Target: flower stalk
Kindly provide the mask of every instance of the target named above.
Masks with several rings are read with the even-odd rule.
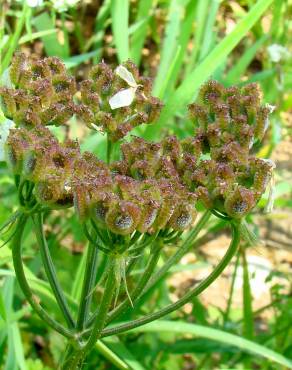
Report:
[[[237,251],[241,234],[249,241],[254,239],[243,220],[254,208],[271,181],[274,165],[273,161],[257,158],[253,153],[254,144],[263,139],[272,107],[261,104],[261,95],[257,84],[227,88],[215,81],[209,81],[201,87],[198,100],[189,106],[189,114],[194,126],[193,134],[183,139],[170,135],[157,142],[150,142],[138,137],[124,139],[137,125],[154,123],[159,116],[163,103],[151,95],[151,80],[140,75],[134,64],[128,61],[114,70],[104,63],[93,66],[87,78],[78,87],[74,78],[68,74],[64,65],[57,58],[31,59],[21,53],[15,55],[10,69],[11,87],[0,86],[0,103],[5,116],[14,122],[14,128],[10,129],[5,148],[7,163],[14,177],[20,209],[0,229],[14,228],[12,236],[12,256],[17,280],[28,302],[47,326],[60,333],[68,342],[64,356],[59,365],[60,369],[81,369],[87,356],[101,337],[122,333],[162,317],[178,309],[208,288],[220,275]],[[202,229],[207,228],[211,216],[219,218],[232,227],[232,241],[225,255],[209,276],[187,292],[182,298],[160,310],[129,322],[111,325],[120,321],[125,312],[136,307],[142,297],[161,280],[184,255],[191,251]],[[73,208],[83,230],[85,239],[89,242],[80,300],[75,318],[66,300],[66,295],[57,277],[57,273],[43,230],[43,214]],[[44,269],[53,294],[63,315],[63,322],[59,322],[45,310],[45,302],[41,302],[33,292],[25,275],[22,257],[22,238],[28,218],[32,219]],[[77,140],[59,141],[50,130],[50,126],[68,126],[73,115],[86,124],[89,128],[107,136],[106,162],[89,152],[82,153]],[[171,248],[179,246],[158,270],[157,265],[166,247]],[[138,261],[145,268],[135,285],[132,271]],[[121,140],[120,157],[113,161],[113,150]],[[196,223],[197,215],[203,207],[205,211]]]

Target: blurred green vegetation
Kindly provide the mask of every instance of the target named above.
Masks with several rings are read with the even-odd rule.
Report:
[[[199,86],[211,76],[226,85],[243,85],[254,80],[261,85],[265,101],[276,107],[266,139],[258,150],[261,157],[275,156],[282,163],[276,171],[275,200],[275,212],[267,216],[264,212],[269,193],[248,220],[255,234],[260,234],[259,220],[267,220],[270,226],[277,225],[277,219],[291,216],[292,173],[291,168],[292,144],[291,140],[292,118],[292,17],[292,0],[241,0],[237,1],[203,0],[136,0],[75,1],[71,7],[68,1],[16,1],[2,0],[0,4],[0,31],[1,83],[6,84],[7,70],[16,49],[38,56],[59,56],[80,81],[85,77],[89,65],[104,60],[114,65],[129,58],[136,63],[144,74],[155,78],[153,92],[166,103],[160,119],[156,124],[137,129],[135,134],[155,140],[170,132],[182,137],[192,133],[193,128],[186,114],[186,106],[195,99]],[[291,287],[292,277],[287,268],[272,269],[266,280],[270,282],[270,302],[259,309],[254,309],[250,283],[251,275],[246,256],[247,251],[243,250],[233,265],[228,279],[233,282],[239,269],[243,270],[242,308],[234,304],[234,284],[231,284],[229,298],[223,308],[211,297],[208,305],[200,298],[193,301],[190,312],[182,310],[161,323],[157,322],[119,337],[110,337],[99,343],[86,364],[86,369],[155,369],[159,370],[202,369],[291,369],[292,349],[292,304]],[[45,326],[26,304],[15,280],[9,247],[0,248],[0,368],[4,370],[41,370],[56,369],[58,360],[64,349],[63,339]],[[81,274],[84,268],[83,254],[85,239],[75,217],[62,217],[53,213],[48,220],[48,240],[61,282],[68,295],[73,309],[81,289]],[[29,279],[40,300],[47,300],[58,318],[59,312],[49,287],[43,278],[40,259],[35,240],[30,238],[27,231],[25,242],[25,257]],[[170,302],[173,289],[166,281],[159,281],[142,303],[124,317],[125,322],[140,313],[147,313]],[[0,224],[4,223],[14,210],[16,202],[13,182],[4,162],[0,162]],[[78,123],[73,120],[69,135],[82,137],[82,150],[91,150],[104,159],[106,142],[104,136],[98,133],[88,136]],[[207,268],[209,263],[196,244],[193,253],[197,262],[177,266],[178,272],[192,271],[195,278],[197,269]],[[224,231],[225,223],[214,218],[202,235],[201,241],[216,239]],[[281,150],[288,150],[288,160],[281,159]],[[10,235],[3,234],[0,239],[3,243]],[[282,283],[273,281],[277,275]],[[165,255],[172,253],[170,246]],[[291,243],[287,250],[291,256]],[[64,135],[59,129],[57,134]]]

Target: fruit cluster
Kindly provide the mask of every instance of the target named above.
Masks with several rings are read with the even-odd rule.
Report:
[[[90,129],[98,129],[107,134],[109,139],[114,142],[124,137],[134,128],[143,123],[153,123],[158,117],[163,104],[159,99],[151,96],[152,80],[148,78],[140,76],[137,68],[132,62],[128,61],[114,70],[104,63],[100,63],[93,67],[89,74],[89,79],[82,81],[78,90],[74,77],[69,76],[64,65],[58,58],[52,57],[36,60],[28,57],[23,53],[18,53],[14,57],[9,70],[10,79],[14,87],[0,87],[0,93],[4,114],[9,118],[14,121],[17,126],[32,127],[39,125],[64,125],[75,113]]]
[[[18,126],[33,127],[40,125],[61,125],[66,123],[75,113],[75,105],[73,101],[73,97],[76,92],[76,86],[75,79],[69,76],[63,63],[57,57],[51,57],[40,60],[36,60],[29,58],[23,53],[18,53],[14,57],[9,70],[10,79],[14,87],[0,87],[0,94],[4,114]]]
[[[157,98],[151,96],[152,83],[151,78],[141,77],[137,68],[132,62],[128,61],[114,70],[104,63],[100,63],[91,69],[89,75],[89,79],[83,81],[80,88],[81,96],[81,103],[77,107],[77,111],[80,118],[86,123],[89,128],[97,128],[106,133],[111,141],[115,142],[127,135],[132,129],[143,123],[153,123],[158,117],[162,107],[162,102]]]
[[[7,143],[7,158],[14,173],[33,184],[35,197],[39,203],[54,208],[74,206],[82,222],[91,219],[98,227],[107,229],[116,234],[127,235],[136,230],[141,233],[154,233],[164,229],[182,231],[192,225],[196,215],[196,202],[201,201],[206,208],[235,219],[242,218],[252,210],[264,192],[271,178],[274,165],[271,161],[257,158],[250,153],[254,143],[262,138],[266,129],[271,106],[262,106],[259,89],[254,83],[241,88],[226,88],[217,82],[209,80],[200,90],[198,102],[189,106],[190,115],[195,127],[194,135],[181,140],[174,136],[169,136],[156,143],[135,137],[131,141],[121,145],[121,160],[106,164],[87,151],[82,154],[77,141],[58,142],[46,125],[64,123],[66,108],[69,116],[76,113],[84,119],[88,126],[100,126],[108,135],[110,140],[114,142],[123,137],[140,122],[149,123],[157,118],[162,105],[158,99],[151,97],[149,80],[139,76],[135,66],[130,61],[113,71],[103,63],[93,67],[88,80],[81,84],[81,104],[74,104],[75,82],[67,76],[63,65],[56,58],[48,58],[42,61],[24,62],[23,56],[17,55],[10,71],[14,89],[2,88],[1,94],[7,116],[13,119],[19,127],[11,130]],[[123,101],[124,91],[131,89],[133,94],[133,101]],[[62,107],[58,114],[52,117],[53,107]],[[25,104],[19,103],[19,96],[23,97]]]

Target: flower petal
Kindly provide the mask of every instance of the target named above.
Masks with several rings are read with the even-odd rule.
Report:
[[[121,78],[128,83],[128,85],[134,88],[138,87],[137,86],[137,84],[131,72],[127,70],[124,66],[121,65],[116,68],[115,73]]]
[[[109,102],[111,109],[115,109],[128,106],[132,103],[135,97],[136,87],[129,87],[131,88],[121,90],[109,99]]]

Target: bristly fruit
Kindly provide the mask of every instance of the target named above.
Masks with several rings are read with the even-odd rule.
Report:
[[[195,127],[194,135],[181,140],[174,136],[167,136],[159,142],[148,142],[141,138],[134,137],[128,142],[121,145],[122,158],[118,161],[106,164],[87,151],[82,154],[76,141],[59,142],[46,126],[64,124],[76,112],[90,128],[97,127],[106,132],[110,141],[114,142],[122,138],[138,124],[153,122],[158,116],[162,105],[161,101],[151,96],[151,81],[139,75],[137,68],[129,61],[113,70],[103,62],[93,67],[89,75],[89,79],[82,82],[80,87],[81,105],[72,99],[77,89],[75,80],[67,74],[65,67],[57,58],[46,58],[42,60],[29,59],[23,54],[16,54],[10,69],[11,80],[15,88],[2,87],[0,91],[5,115],[15,121],[16,128],[10,130],[6,148],[8,162],[14,174],[33,184],[33,193],[37,202],[51,208],[74,206],[82,224],[90,219],[98,228],[105,229],[114,234],[125,236],[134,232],[155,234],[161,230],[182,231],[191,227],[196,217],[196,204],[198,200],[207,208],[225,214],[231,218],[239,219],[247,215],[255,206],[270,182],[274,165],[271,161],[256,158],[251,153],[252,145],[262,138],[266,129],[271,106],[261,104],[260,90],[256,84],[249,84],[242,88],[232,87],[227,88],[215,81],[208,81],[200,90],[198,102],[189,105],[190,115]]]

